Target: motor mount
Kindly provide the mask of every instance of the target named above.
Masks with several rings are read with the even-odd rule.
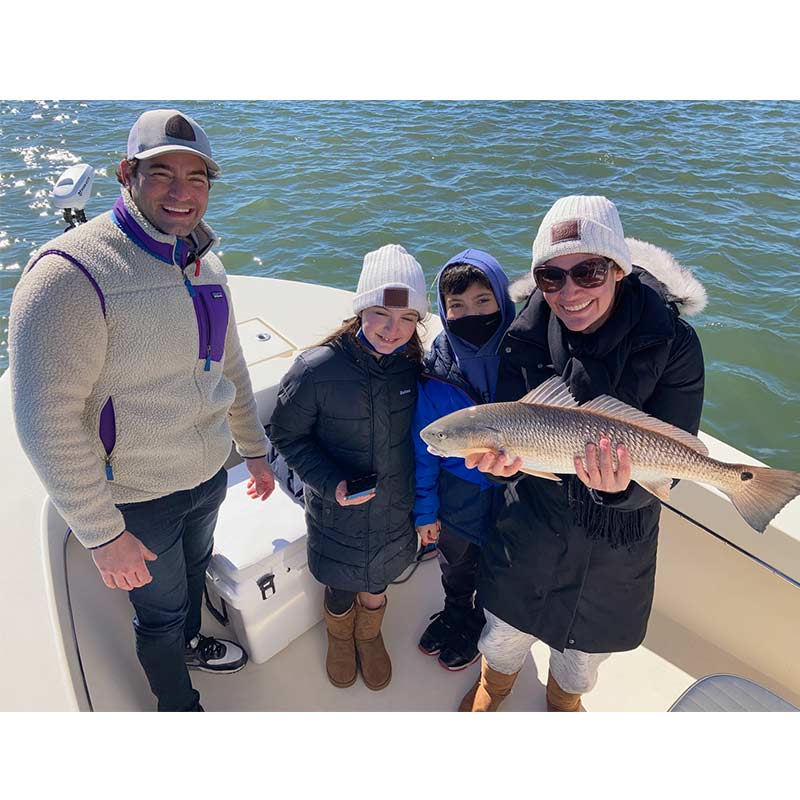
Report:
[[[91,195],[93,181],[95,172],[94,168],[87,164],[78,164],[70,167],[63,172],[58,179],[52,191],[52,196],[55,207],[63,210],[64,219],[69,226],[64,230],[69,230],[87,221],[84,208]]]

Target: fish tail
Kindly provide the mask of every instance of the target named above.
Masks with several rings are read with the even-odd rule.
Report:
[[[789,471],[740,464],[736,466],[735,483],[728,482],[720,487],[728,496],[738,511],[748,524],[762,534],[773,518],[793,499],[800,494],[800,473]]]

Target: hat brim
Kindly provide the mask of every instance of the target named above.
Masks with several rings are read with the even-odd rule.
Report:
[[[179,145],[164,145],[130,155],[129,158],[135,158],[139,160],[145,160],[163,154],[171,152],[188,152],[201,158],[206,164],[209,170],[209,178],[214,179],[218,178],[221,174],[221,170],[218,164],[212,159],[196,149],[187,146]]]

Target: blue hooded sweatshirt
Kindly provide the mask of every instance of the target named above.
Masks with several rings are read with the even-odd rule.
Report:
[[[413,428],[416,464],[416,497],[414,509],[415,525],[431,524],[439,518],[443,530],[450,531],[480,545],[487,532],[494,496],[503,489],[475,469],[467,469],[462,458],[442,458],[429,453],[418,432],[437,419],[456,410],[492,400],[497,380],[500,358],[497,352],[506,331],[515,318],[515,307],[508,293],[508,279],[499,263],[488,253],[474,249],[467,249],[450,259],[437,274],[436,283],[439,314],[443,327],[425,360],[424,372],[421,377]],[[454,263],[467,263],[481,270],[487,277],[501,312],[501,322],[491,339],[479,348],[450,332],[443,296],[439,291],[439,281],[444,270]]]

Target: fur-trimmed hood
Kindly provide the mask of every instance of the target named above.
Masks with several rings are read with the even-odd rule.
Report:
[[[699,314],[707,305],[707,294],[705,288],[690,270],[680,264],[671,253],[650,243],[631,238],[626,238],[633,264],[645,270],[660,282],[665,288],[664,295],[668,302],[675,302],[683,316],[693,316]],[[532,294],[535,288],[532,275],[528,272],[512,282],[509,288],[510,296],[515,303],[523,301]]]

